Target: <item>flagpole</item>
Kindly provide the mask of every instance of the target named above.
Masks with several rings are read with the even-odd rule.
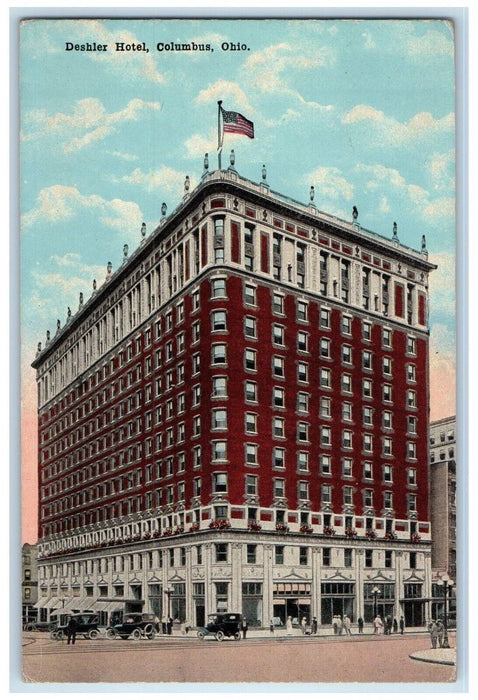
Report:
[[[220,171],[221,169],[221,161],[222,147],[222,143],[220,125],[220,119],[222,100],[219,100],[218,103],[218,167]]]

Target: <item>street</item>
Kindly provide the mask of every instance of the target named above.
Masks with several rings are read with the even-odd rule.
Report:
[[[455,667],[411,660],[410,653],[430,648],[429,635],[423,634],[380,636],[365,635],[345,638],[321,637],[274,638],[260,637],[243,640],[217,642],[213,639],[201,641],[193,637],[159,637],[153,640],[92,640],[78,639],[74,646],[50,640],[44,633],[25,633],[23,639],[23,673],[25,682],[80,683],[120,683],[125,682],[166,683],[211,683],[260,682],[273,683],[396,682],[422,682],[441,683],[454,680]],[[450,642],[455,645],[454,637]]]

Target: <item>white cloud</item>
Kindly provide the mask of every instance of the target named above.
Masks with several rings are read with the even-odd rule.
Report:
[[[240,88],[238,84],[230,81],[220,80],[200,91],[195,101],[198,104],[216,102],[223,99],[223,108],[232,110],[243,111],[245,116],[247,117],[255,112],[244,91]]]
[[[380,200],[379,209],[381,213],[388,213],[392,210],[389,204],[386,196],[382,196]]]
[[[454,171],[455,161],[455,153],[453,149],[445,153],[434,153],[427,162],[426,165],[429,171],[433,187],[435,190],[454,189],[455,183]]]
[[[353,198],[354,190],[353,186],[341,175],[341,171],[335,167],[319,167],[303,179],[313,185],[320,194],[331,199],[336,200],[342,198],[348,201]]]
[[[213,127],[206,136],[199,134],[194,134],[185,141],[185,147],[189,158],[197,158],[204,155],[207,152],[211,158],[212,153],[216,151],[217,145],[217,131]]]
[[[175,201],[183,194],[185,178],[188,173],[180,172],[168,167],[163,167],[145,174],[140,168],[135,168],[131,173],[120,178],[115,178],[113,182],[122,182],[141,187],[149,191],[159,190],[175,196]],[[191,190],[195,185],[195,178],[191,175],[190,180]]]
[[[63,185],[54,185],[44,189],[39,193],[35,207],[22,216],[22,226],[30,227],[43,222],[63,222],[87,211],[91,211],[107,226],[123,231],[129,231],[137,229],[138,223],[142,221],[141,211],[136,203],[114,199],[108,201],[97,195],[82,195],[77,188]]]
[[[420,60],[439,55],[449,57],[453,57],[454,53],[454,46],[453,41],[449,39],[442,33],[435,30],[428,30],[423,36],[417,37],[418,36],[410,37],[406,45],[409,55]]]
[[[424,112],[416,114],[407,122],[402,123],[392,117],[387,117],[384,112],[367,105],[361,104],[354,107],[342,117],[342,124],[353,124],[363,122],[367,122],[373,125],[379,133],[386,137],[386,142],[397,145],[434,136],[443,131],[453,132],[455,124],[453,112],[439,119],[435,119],[430,113]]]
[[[43,110],[34,110],[26,114],[25,119],[26,128],[31,127],[31,131],[22,133],[23,140],[30,140],[45,137],[63,138],[63,151],[69,155],[96,141],[101,140],[113,132],[119,124],[129,121],[136,121],[144,110],[160,110],[160,105],[156,102],[147,102],[137,98],[130,100],[124,109],[109,114],[100,100],[96,98],[85,98],[75,103],[70,113],[59,113],[52,115]]]
[[[116,150],[108,152],[110,156],[111,155],[117,158],[130,162],[139,160],[139,157],[133,154],[127,153]]]
[[[314,45],[314,50],[307,51],[303,44],[292,46],[284,42],[266,48],[250,55],[246,61],[246,68],[248,72],[248,76],[255,88],[267,94],[286,94],[298,100],[301,104],[314,109],[329,111],[333,109],[333,105],[323,105],[314,101],[306,101],[299,92],[288,85],[284,77],[284,72],[292,70],[306,70],[319,68],[326,65],[330,65],[334,60],[332,51],[326,47],[318,48]]]
[[[430,307],[437,312],[448,314],[452,319],[456,313],[456,259],[453,252],[442,252],[430,255],[430,262],[437,265],[437,269],[429,274],[430,298]]]

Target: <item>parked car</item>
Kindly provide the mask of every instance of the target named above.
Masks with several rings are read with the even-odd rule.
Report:
[[[131,636],[135,641],[144,638],[153,639],[156,631],[155,618],[154,614],[146,613],[132,613],[127,615],[123,621],[106,630],[106,636],[110,639],[127,639]]]
[[[51,622],[36,621],[32,621],[24,624],[24,630],[28,632],[37,631],[48,632],[52,630],[52,628],[56,626]]]
[[[99,620],[99,616],[95,613],[82,613],[78,614],[73,614],[69,616],[68,620],[73,619],[77,622],[76,636],[83,635],[85,639],[97,639],[101,633],[98,628]],[[51,637],[54,639],[61,640],[67,636],[68,621],[66,624],[55,626],[51,632]]]
[[[208,621],[205,627],[199,628],[198,633],[198,638],[203,639],[209,635],[213,635],[218,641],[222,641],[226,637],[232,637],[236,640],[240,640],[240,628],[242,620],[242,614],[238,613],[216,613],[208,616]]]

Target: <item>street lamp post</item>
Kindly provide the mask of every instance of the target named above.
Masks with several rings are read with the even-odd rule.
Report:
[[[168,615],[168,619],[172,618],[171,617],[171,596],[173,592],[173,589],[171,588],[167,588],[165,591],[165,592],[167,596],[168,604],[167,603]]]
[[[448,605],[449,595],[451,598],[451,593],[452,587],[454,582],[449,578],[448,574],[442,574],[441,580],[443,584],[444,606],[444,627],[443,648],[450,648],[449,644],[448,635]]]
[[[377,597],[380,593],[380,589],[376,586],[372,589],[373,598],[374,602],[374,619],[376,618],[377,614]]]

